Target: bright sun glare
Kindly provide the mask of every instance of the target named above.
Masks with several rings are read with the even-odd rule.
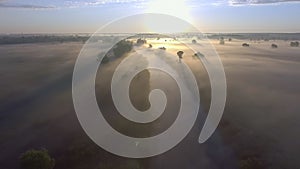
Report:
[[[146,12],[151,13],[156,13],[165,14],[177,17],[186,21],[191,22],[191,18],[189,12],[189,7],[186,2],[186,0],[154,0],[150,2],[149,2]],[[158,32],[165,31],[164,28],[160,28],[159,25],[150,25],[148,24],[149,29],[151,29]],[[185,31],[186,28],[185,27],[175,26],[177,27],[172,27],[172,30],[169,31],[173,32],[181,32]]]

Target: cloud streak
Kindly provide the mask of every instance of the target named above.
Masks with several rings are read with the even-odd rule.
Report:
[[[287,3],[299,3],[300,1],[300,0],[229,0],[229,4],[232,5],[263,5],[270,4]]]
[[[53,9],[56,7],[52,6],[47,6],[39,5],[25,4],[13,3],[7,0],[0,0],[0,8],[13,8],[28,9]]]
[[[146,2],[146,0],[90,0],[86,1],[67,1],[65,5],[65,6],[73,8],[80,7],[94,7],[106,5],[111,4],[134,4]]]

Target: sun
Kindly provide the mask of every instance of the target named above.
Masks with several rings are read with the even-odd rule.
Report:
[[[157,13],[170,15],[175,16],[186,21],[191,22],[191,18],[189,13],[190,9],[188,8],[190,8],[187,4],[186,0],[154,0],[150,2],[149,2],[147,6],[146,12],[149,13]]]
[[[187,4],[186,0],[153,0],[148,3],[148,8],[147,6],[146,12],[153,13],[159,13],[172,15],[178,17],[182,19],[187,20],[191,19],[189,15],[189,7]]]

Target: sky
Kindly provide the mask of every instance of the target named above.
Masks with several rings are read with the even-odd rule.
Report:
[[[15,33],[93,33],[102,26],[114,20],[127,16],[144,13],[159,13],[166,14],[178,17],[189,22],[205,33],[224,33],[245,32],[249,33],[254,32],[300,32],[300,0],[205,0],[84,0],[0,0],[0,34]]]

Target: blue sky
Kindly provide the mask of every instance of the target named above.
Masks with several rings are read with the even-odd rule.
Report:
[[[300,1],[296,0],[218,0],[214,1],[210,0],[85,0],[87,1],[79,0],[0,0],[0,33],[83,33],[85,32],[90,33],[94,32],[100,27],[106,23],[124,16],[148,12],[167,14],[177,16],[190,22],[204,32],[300,32]]]

